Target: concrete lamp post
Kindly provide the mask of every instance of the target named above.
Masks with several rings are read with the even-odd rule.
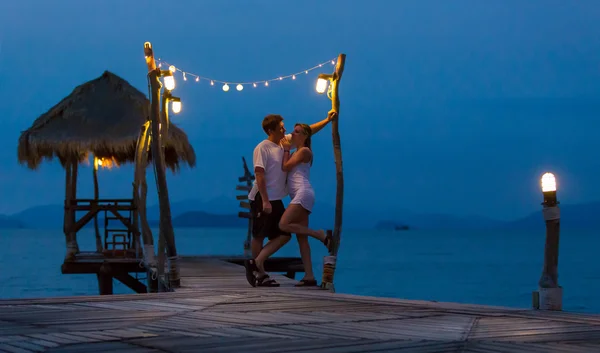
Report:
[[[562,288],[558,283],[558,264],[559,244],[560,222],[560,210],[558,206],[557,193],[557,185],[555,176],[551,173],[544,173],[541,178],[541,187],[543,195],[543,208],[542,212],[546,226],[546,234],[543,269],[538,285],[539,285],[538,292],[534,292],[534,298],[533,305],[535,309],[546,310],[553,310],[558,311],[562,310]]]

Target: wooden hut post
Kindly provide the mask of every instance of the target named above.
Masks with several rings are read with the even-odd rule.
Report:
[[[170,265],[170,269],[169,278],[171,287],[180,287],[179,269],[177,259],[178,257],[174,237],[166,178],[164,153],[162,144],[159,124],[161,120],[160,113],[160,93],[161,85],[159,81],[160,70],[157,69],[151,44],[147,41],[144,45],[144,49],[151,89],[151,98],[150,117],[152,133],[151,148],[157,181],[160,215],[159,233],[164,236],[167,254]]]
[[[343,207],[344,185],[342,157],[341,144],[339,132],[339,119],[340,103],[338,91],[340,82],[344,71],[346,54],[340,54],[338,57],[336,67],[331,79],[331,94],[332,110],[337,113],[337,118],[332,121],[332,137],[334,156],[336,168],[336,196],[335,213],[333,234],[334,246],[329,256],[325,256],[322,282],[321,287],[329,290],[334,291],[333,281],[336,265],[338,251],[341,238]]]
[[[67,243],[67,253],[65,257],[65,261],[70,261],[74,260],[75,256],[79,251],[76,237],[76,233],[73,229],[73,227],[76,222],[76,215],[74,207],[76,198],[78,163],[77,158],[70,158],[65,162],[66,175],[65,198],[64,231]]]
[[[100,160],[94,155],[93,162],[93,176],[94,196],[94,200],[97,202],[99,199],[99,194],[98,171],[98,163],[102,161]],[[94,217],[95,241],[96,239],[96,251],[101,254],[103,250],[103,246],[100,234],[98,221],[98,217],[97,213]]]
[[[78,167],[78,160],[79,159],[75,158],[72,163],[71,184],[70,182],[71,192],[70,197],[70,201],[72,205],[76,204],[77,194]],[[71,208],[70,217],[71,230],[70,231],[70,239],[71,245],[75,250],[77,254],[79,250],[77,239],[77,232],[73,229],[73,225],[76,223],[76,213],[75,208]]]
[[[65,189],[64,212],[63,231],[65,235],[66,246],[67,252],[66,251],[65,261],[73,260],[76,252],[71,248],[70,235],[70,230],[72,226],[71,219],[71,190],[72,190],[70,185],[72,180],[71,173],[72,175],[72,165],[69,160],[65,164]]]

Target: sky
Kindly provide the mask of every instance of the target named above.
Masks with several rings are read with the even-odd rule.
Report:
[[[0,86],[2,117],[0,133],[0,213],[10,214],[35,205],[62,204],[64,197],[64,172],[56,160],[33,172],[17,162],[17,143],[20,133],[80,84],[100,76],[107,69],[147,93],[143,43],[150,40],[157,56],[188,72],[227,81],[256,81],[300,71],[345,52],[346,68],[340,87],[340,125],[345,183],[345,209],[395,209],[513,219],[538,209],[542,198],[538,180],[545,170],[556,173],[561,203],[574,204],[600,200],[597,177],[600,172],[598,129],[600,125],[600,3],[596,1],[510,0],[493,2],[472,0],[340,1],[149,1],[4,0],[0,16]],[[297,122],[313,123],[325,117],[332,103],[314,90],[318,69],[293,81],[276,82],[269,86],[226,92],[205,82],[183,81],[179,75],[174,93],[183,99],[183,111],[171,120],[186,131],[197,154],[197,166],[168,177],[171,201],[234,197],[237,177],[242,174],[241,155],[251,160],[253,147],[265,137],[260,123],[268,113],[282,114],[289,130]],[[330,126],[313,138],[315,161],[311,174],[318,204],[335,204],[335,173]],[[101,197],[131,195],[132,168],[100,172]],[[91,196],[91,168],[82,168],[78,196]],[[155,202],[156,196],[151,192],[149,202]],[[322,67],[327,74],[334,68]]]

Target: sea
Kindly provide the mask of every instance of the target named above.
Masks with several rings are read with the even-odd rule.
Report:
[[[531,308],[532,291],[536,290],[542,269],[545,237],[545,232],[519,231],[439,231],[411,230],[407,231],[343,230],[335,276],[335,292],[362,295],[448,302],[481,304],[523,308]],[[99,293],[95,275],[62,275],[60,269],[65,253],[65,240],[61,230],[20,229],[0,231],[0,299],[95,295]],[[559,257],[559,282],[563,289],[563,310],[573,312],[600,313],[600,267],[599,254],[600,242],[597,231],[572,231],[562,230],[561,235]],[[183,255],[242,255],[245,229],[207,228],[183,228],[175,230],[177,251]],[[322,243],[311,239],[314,272],[319,280],[326,250]],[[95,249],[93,229],[81,230],[78,236],[81,251]],[[300,256],[295,238],[278,252],[275,256]],[[127,287],[115,280],[114,291],[119,294],[132,293]]]

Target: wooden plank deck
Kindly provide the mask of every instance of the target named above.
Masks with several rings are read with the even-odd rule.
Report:
[[[523,309],[366,297],[331,293],[317,289],[294,288],[294,280],[275,274],[282,288],[252,288],[246,283],[243,267],[214,259],[195,258],[182,261],[182,287],[171,293],[1,300],[0,305],[0,352],[317,352],[600,352],[600,316],[557,312],[542,312]]]

